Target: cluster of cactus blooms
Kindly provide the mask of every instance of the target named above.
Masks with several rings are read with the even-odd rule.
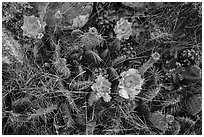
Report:
[[[139,94],[142,88],[143,82],[144,84],[144,79],[142,79],[142,76],[146,70],[150,68],[153,64],[155,62],[159,59],[160,55],[157,52],[151,55],[153,56],[145,63],[138,69],[140,70],[132,68],[128,70],[121,73],[122,78],[119,81],[119,86],[118,84],[119,90],[119,96],[121,96],[123,98],[131,100],[134,100],[136,96],[137,95]],[[89,99],[91,103],[88,104],[91,104],[96,101],[101,97],[105,98],[104,99],[104,101],[109,102],[111,98],[111,96],[109,95],[111,87],[111,83],[101,75],[99,75],[96,80],[96,83],[93,84],[92,87],[91,87],[94,92],[93,91]]]
[[[130,35],[132,35],[132,23],[131,22],[127,22],[129,21],[124,19],[125,18],[121,18],[117,23],[114,29],[114,31],[116,34],[117,39],[119,40],[126,39],[126,40],[129,39]]]
[[[42,33],[44,30],[45,25],[46,27],[46,23],[42,21],[38,18],[33,15],[31,16],[25,16],[24,14],[24,23],[22,27],[21,28],[23,31],[23,35],[30,37],[32,37],[40,39],[43,37],[43,33]]]

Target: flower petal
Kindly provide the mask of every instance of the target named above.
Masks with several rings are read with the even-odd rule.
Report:
[[[129,93],[129,95],[131,99],[135,99],[135,96],[139,94],[140,92],[140,90],[138,89],[131,90],[130,88]]]
[[[131,75],[135,75],[140,73],[139,72],[137,69],[132,68],[128,70],[127,73]]]
[[[97,92],[96,94],[98,98],[98,99],[104,96],[104,93],[100,92]]]
[[[126,99],[129,99],[128,92],[127,90],[121,89],[119,91],[119,96],[120,96]]]
[[[107,93],[106,92],[103,96],[103,100],[106,102],[109,102],[111,100],[111,96]]]
[[[91,88],[93,91],[97,91],[98,89],[98,85],[99,84],[95,83],[91,86]]]

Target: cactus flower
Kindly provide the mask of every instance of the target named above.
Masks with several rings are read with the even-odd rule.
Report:
[[[127,22],[129,21],[124,19],[124,18],[121,18],[117,23],[114,29],[114,33],[115,32],[117,36],[116,35],[117,39],[121,40],[124,39],[129,39],[129,37],[132,33],[132,27],[131,29],[132,23],[131,22]]]
[[[99,100],[97,99],[101,99],[99,98],[103,97],[103,99],[105,102],[109,102],[111,98],[111,96],[109,95],[111,87],[111,83],[105,78],[101,75],[99,75],[95,81],[95,82],[91,87],[91,88],[93,91],[90,96],[89,99],[89,103],[90,107],[93,103],[94,102]]]
[[[144,81],[141,77],[141,76],[138,71],[137,69],[129,69],[129,70],[122,73],[121,72],[122,79],[120,79],[120,82],[118,87],[120,88],[119,93],[120,96],[126,99],[134,99],[136,95],[138,95],[140,92],[142,84],[143,86],[143,81]]]
[[[44,31],[44,28],[46,24],[43,22],[39,20],[40,19],[34,16],[35,15],[29,16],[25,16],[24,14],[24,23],[22,27],[21,28],[23,31],[23,35],[25,35],[29,37],[33,37],[42,38],[43,34],[42,36],[42,32]]]

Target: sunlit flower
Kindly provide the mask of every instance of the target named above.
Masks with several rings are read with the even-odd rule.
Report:
[[[142,84],[143,86],[143,81],[144,81],[141,77],[141,76],[138,71],[137,69],[129,69],[129,70],[122,73],[121,72],[122,79],[121,79],[119,84],[118,87],[120,88],[119,93],[120,96],[126,99],[134,99],[136,95],[138,95],[140,92]]]
[[[132,23],[131,22],[127,22],[129,21],[124,19],[124,18],[121,18],[117,23],[114,29],[114,33],[115,32],[117,36],[116,35],[117,39],[121,40],[124,39],[129,39],[129,37],[132,33],[132,27],[131,29]]]
[[[34,16],[35,15],[29,16],[25,16],[24,14],[24,23],[22,27],[21,28],[23,31],[23,35],[25,35],[29,37],[34,37],[41,38],[43,36],[42,33],[44,30],[44,28],[46,24],[43,22],[39,20],[40,19]]]
[[[111,98],[112,97],[108,94],[112,91],[110,91],[111,87],[111,83],[105,78],[101,75],[99,75],[95,81],[95,82],[91,87],[93,91],[89,98],[89,104],[91,104],[96,101],[100,99],[102,97],[104,98],[102,99],[106,102],[109,102]]]

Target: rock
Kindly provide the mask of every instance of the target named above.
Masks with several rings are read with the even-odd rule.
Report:
[[[93,3],[89,2],[53,2],[48,5],[44,19],[45,21],[49,27],[58,26],[65,27],[70,29],[74,29],[83,27],[88,21],[90,15],[92,11],[93,5]]]
[[[2,62],[5,63],[10,64],[14,62],[12,61],[16,61],[22,63],[23,63],[23,59],[22,48],[20,44],[13,38],[11,33],[3,27],[2,28]]]

